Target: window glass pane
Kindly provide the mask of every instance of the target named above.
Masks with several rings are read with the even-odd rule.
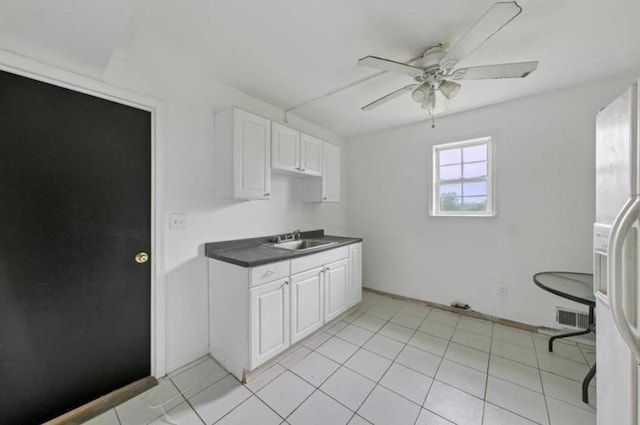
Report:
[[[456,197],[453,193],[450,192],[446,194],[440,196],[440,211],[462,211],[462,202],[460,197]]]
[[[464,162],[483,161],[487,160],[487,144],[483,144],[479,145],[468,147],[463,148],[464,154],[463,152]]]
[[[462,210],[467,211],[487,211],[487,207],[486,196],[476,196],[472,197],[464,197],[463,200]]]
[[[464,164],[463,167],[464,172],[463,173],[464,178],[471,178],[482,177],[487,176],[487,162],[477,162],[479,163]]]
[[[476,182],[474,183],[464,183],[464,197],[470,196],[487,195],[487,182]]]
[[[441,166],[440,169],[440,180],[446,180],[457,179],[461,178],[461,167],[460,163],[455,165]]]
[[[439,150],[439,164],[442,165],[457,164],[461,163],[461,149],[456,149]]]
[[[494,196],[489,175],[492,166],[489,149],[491,141],[489,137],[463,141],[459,141],[448,144],[437,145],[433,149],[433,154],[432,158],[435,169],[435,190],[433,196],[436,203],[433,207],[433,214],[438,216],[438,213],[475,216],[495,213],[492,208],[493,200],[489,195]]]
[[[448,194],[454,196],[458,196],[458,197],[462,195],[462,185],[460,184],[441,184],[439,189],[440,197],[441,197]]]

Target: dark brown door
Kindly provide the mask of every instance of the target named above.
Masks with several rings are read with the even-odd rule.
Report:
[[[150,261],[140,264],[134,260],[137,252],[150,253],[151,157],[151,116],[149,112],[5,72],[0,72],[0,424],[35,424],[55,417],[113,390],[150,375]]]

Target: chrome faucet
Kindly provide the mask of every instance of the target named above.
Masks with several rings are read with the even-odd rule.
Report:
[[[296,230],[290,233],[278,237],[278,240],[281,241],[297,240],[300,239],[300,233],[301,233],[299,229]]]

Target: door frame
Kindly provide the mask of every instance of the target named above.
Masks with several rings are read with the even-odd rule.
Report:
[[[165,185],[162,176],[166,174],[164,159],[162,153],[166,151],[164,134],[165,118],[165,107],[161,101],[152,97],[136,93],[84,76],[50,66],[0,49],[0,70],[8,72],[68,89],[150,112],[152,125],[151,138],[151,263],[151,375],[157,378],[166,375],[166,294],[164,267],[164,242],[165,230],[163,225],[165,221],[164,202]]]

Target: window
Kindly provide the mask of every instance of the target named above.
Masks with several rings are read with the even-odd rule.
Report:
[[[437,145],[433,147],[433,175],[432,214],[440,216],[494,216],[495,214],[492,180],[491,137],[484,137],[475,139]]]

